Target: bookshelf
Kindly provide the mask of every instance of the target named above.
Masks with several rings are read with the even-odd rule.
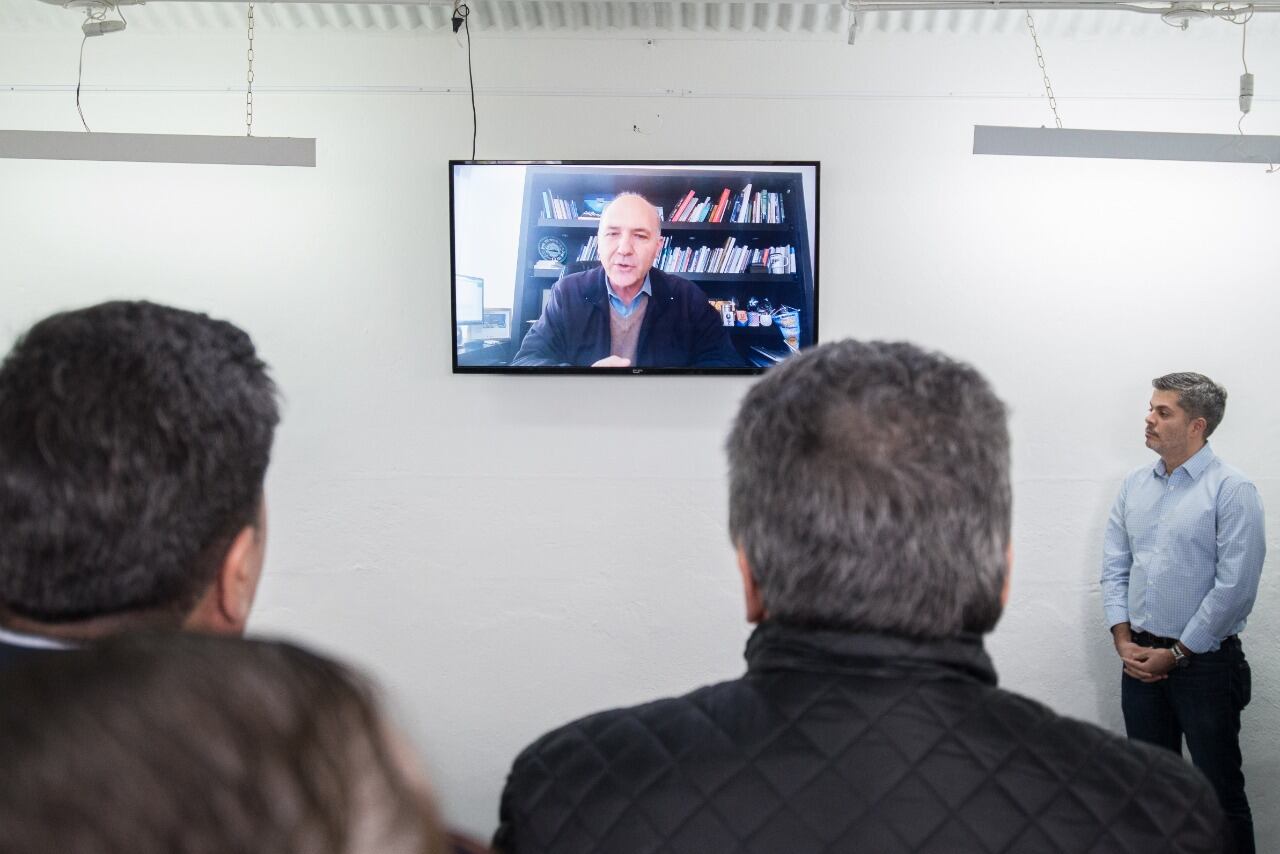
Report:
[[[547,266],[545,256],[564,252],[563,263],[571,263],[592,246],[598,226],[598,218],[576,218],[590,209],[589,201],[628,191],[640,193],[663,211],[662,233],[667,243],[654,266],[693,282],[713,300],[745,311],[751,298],[778,311],[785,306],[800,311],[799,347],[810,346],[816,324],[813,271],[802,172],[794,171],[712,170],[578,166],[530,167],[526,170],[512,321],[513,353],[541,312],[545,293],[560,278],[561,268]],[[767,367],[770,363],[755,347],[786,352],[781,326],[732,326],[728,335],[746,364]],[[740,218],[752,216],[750,199],[747,213],[742,213],[742,191],[750,183],[750,198],[761,198],[756,217],[773,221],[730,221],[736,208]],[[671,221],[677,210],[687,216],[704,200],[709,200],[700,221]],[[751,265],[752,254],[761,256],[768,248],[774,272],[764,265]],[[722,221],[709,221],[717,208]],[[691,199],[681,210],[680,202]]]

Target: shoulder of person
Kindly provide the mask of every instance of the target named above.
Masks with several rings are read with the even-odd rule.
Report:
[[[525,748],[514,762],[512,774],[513,779],[522,771],[537,769],[536,773],[554,775],[571,763],[577,768],[583,759],[576,751],[587,746],[595,761],[606,764],[622,752],[634,749],[637,743],[656,747],[654,732],[661,730],[669,735],[685,732],[700,737],[704,730],[715,730],[717,725],[707,716],[706,705],[709,697],[751,689],[742,678],[700,687],[684,695],[659,699],[637,705],[600,711],[569,722],[548,732]]]
[[[604,289],[604,272],[602,266],[570,274],[560,279],[554,284],[564,294],[573,296],[586,295],[594,289],[598,289],[602,294]]]
[[[1203,775],[1184,759],[1170,751],[1128,739],[1092,723],[1062,715],[1038,702],[1002,689],[995,689],[1009,705],[1022,706],[1022,713],[1009,719],[1019,723],[1010,737],[1020,742],[1070,794],[1100,818],[1115,815],[1109,823],[1111,835],[1123,840],[1161,840],[1161,852],[1218,852],[1225,822],[1217,796]],[[1115,814],[1116,806],[1128,803],[1127,809]]]
[[[1210,466],[1218,483],[1220,490],[1234,490],[1242,486],[1252,489],[1256,488],[1251,478],[1242,471],[1226,462],[1220,457],[1215,456]]]
[[[1163,748],[1117,737],[1121,747],[1126,748],[1131,758],[1130,765],[1142,776],[1127,778],[1133,782],[1137,802],[1153,792],[1159,793],[1158,802],[1141,809],[1142,818],[1164,834],[1166,841],[1164,850],[1184,854],[1219,852],[1226,832],[1226,822],[1216,793],[1202,773],[1181,756]]]
[[[704,291],[692,281],[676,274],[663,272],[655,268],[650,270],[650,280],[654,290],[655,298],[665,297],[678,300],[684,303],[699,305],[708,300]]]

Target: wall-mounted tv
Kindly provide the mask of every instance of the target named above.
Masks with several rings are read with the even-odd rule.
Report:
[[[454,372],[674,374],[756,374],[817,342],[817,260],[819,168],[818,162],[741,161],[450,161]]]

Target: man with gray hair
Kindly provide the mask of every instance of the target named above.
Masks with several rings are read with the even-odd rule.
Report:
[[[1009,585],[1011,498],[1006,410],[974,368],[908,344],[845,341],[805,351],[768,372],[745,396],[729,439],[730,525],[749,621],[758,625],[746,646],[746,675],[678,697],[586,717],[540,738],[516,759],[504,793],[495,848],[508,854],[599,852],[784,852],[790,854],[857,852],[1219,852],[1223,817],[1212,790],[1193,768],[1169,753],[1057,715],[1040,704],[999,689],[981,638],[998,622]],[[1157,792],[1159,809],[1132,807]]]
[[[718,313],[711,306],[705,293],[687,279],[653,268],[663,244],[657,209],[639,194],[624,191],[605,208],[596,233],[600,266],[565,276],[555,284],[543,313],[524,338],[512,364],[527,367],[568,366],[602,368],[704,368],[745,367],[746,363],[734,347]]]
[[[1264,511],[1255,486],[1243,474],[1217,457],[1207,441],[1223,418],[1227,391],[1199,373],[1173,373],[1154,379],[1146,427],[1146,443],[1160,458],[1133,471],[1125,480],[1112,509],[1106,533],[1101,583],[1106,616],[1122,666],[1122,705],[1128,736],[1181,753],[1184,737],[1193,762],[1213,784],[1228,819],[1235,853],[1255,851],[1251,812],[1245,792],[1239,737],[1241,711],[1250,699],[1251,677],[1239,637],[1254,603],[1265,554]]]

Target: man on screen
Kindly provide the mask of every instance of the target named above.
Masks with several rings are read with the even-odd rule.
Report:
[[[529,331],[513,361],[514,366],[533,366],[701,368],[744,367],[744,362],[732,345],[719,314],[710,306],[706,293],[685,279],[652,268],[662,243],[660,223],[655,207],[636,193],[621,193],[603,211],[598,230],[598,249],[602,267],[567,276],[556,283],[541,317]]]

